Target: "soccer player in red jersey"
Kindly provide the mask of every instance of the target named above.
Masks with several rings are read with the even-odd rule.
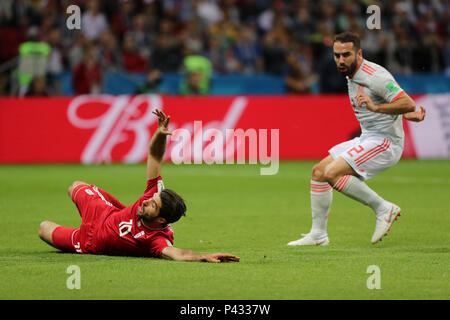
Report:
[[[86,254],[151,257],[182,261],[227,262],[237,262],[241,259],[235,255],[219,253],[203,254],[190,250],[173,247],[173,231],[170,224],[175,222],[185,215],[186,207],[182,198],[172,190],[165,189],[160,173],[166,146],[166,137],[172,134],[168,129],[170,118],[161,111],[157,109],[152,112],[158,117],[158,128],[150,141],[146,172],[147,187],[143,195],[131,206],[125,206],[113,196],[96,186],[80,181],[75,181],[68,189],[68,193],[77,207],[82,219],[81,227],[77,228],[64,227],[49,221],[42,221],[39,228],[39,236],[42,240],[58,249],[67,252]]]

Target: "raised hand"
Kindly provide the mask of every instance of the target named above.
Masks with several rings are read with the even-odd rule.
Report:
[[[151,112],[154,114],[158,117],[158,127],[161,133],[165,135],[172,135],[172,133],[173,132],[169,131],[168,127],[170,120],[170,116],[166,116],[165,113],[158,109],[156,109]]]

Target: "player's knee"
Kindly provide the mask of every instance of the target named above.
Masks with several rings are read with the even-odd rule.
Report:
[[[324,171],[323,176],[324,179],[332,185],[340,178],[340,174],[335,168],[331,166],[327,166]]]
[[[311,173],[312,180],[317,181],[323,181],[324,179],[324,169],[320,164],[316,164],[312,169],[312,175]]]
[[[48,238],[48,234],[50,223],[49,221],[42,221],[39,226],[39,229],[38,233],[39,237],[43,240],[46,240]]]
[[[59,225],[53,222],[49,221],[44,221],[40,223],[38,234],[41,240],[53,246],[53,233],[56,228],[60,226]]]
[[[77,181],[77,180],[73,182],[68,188],[68,193],[69,197],[72,197],[72,193],[75,188],[80,185],[85,185],[88,183],[81,181]]]

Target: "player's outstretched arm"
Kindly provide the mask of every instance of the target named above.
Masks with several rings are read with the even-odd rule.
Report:
[[[166,137],[173,133],[169,131],[168,127],[170,120],[170,116],[166,116],[161,110],[155,109],[152,113],[158,117],[158,128],[155,132],[151,139],[149,147],[149,154],[147,160],[146,179],[152,179],[157,177],[160,175],[162,163],[164,155],[166,148]]]
[[[359,108],[365,103],[367,109],[374,112],[379,113],[395,115],[403,114],[415,111],[415,103],[413,99],[409,97],[405,92],[399,98],[394,101],[390,103],[386,103],[377,105],[373,102],[369,96],[363,93],[357,93],[356,97]]]
[[[219,253],[205,254],[198,253],[191,250],[185,249],[181,249],[173,247],[166,247],[162,252],[162,258],[172,260],[190,262],[188,261],[207,262],[215,263],[226,262],[239,262],[240,258],[234,255],[228,254]]]

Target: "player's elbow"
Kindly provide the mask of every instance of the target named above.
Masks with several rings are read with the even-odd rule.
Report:
[[[405,109],[405,113],[416,111],[415,110],[416,105],[413,99],[406,94],[405,93],[403,100],[402,98],[404,105]]]
[[[188,249],[181,249],[173,247],[166,247],[162,252],[162,258],[169,259],[167,260],[182,261],[186,262],[193,261],[206,261],[204,255],[200,254]]]
[[[407,113],[415,111],[416,104],[415,106],[414,100],[413,102],[411,98],[411,101],[407,104],[406,109],[407,109],[406,112]]]
[[[166,248],[162,250],[161,258],[169,260],[176,260],[174,261],[180,260],[181,255],[180,254],[180,250],[176,248],[172,247],[166,247]]]

